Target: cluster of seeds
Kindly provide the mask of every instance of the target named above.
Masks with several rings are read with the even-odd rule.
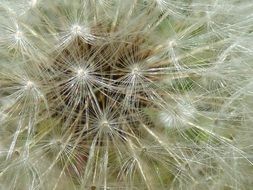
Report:
[[[252,184],[253,169],[252,148],[252,101],[253,47],[246,42],[253,39],[252,32],[253,17],[251,12],[253,4],[250,0],[242,2],[235,0],[228,1],[214,0],[138,0],[54,0],[3,0],[0,4],[0,189],[12,190],[17,189],[24,190],[101,189],[105,190],[122,189],[132,190],[139,189],[147,190],[164,189],[190,189],[249,190]]]

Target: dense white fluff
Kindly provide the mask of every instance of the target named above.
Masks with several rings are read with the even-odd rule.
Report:
[[[251,190],[253,174],[252,128],[253,116],[253,59],[252,32],[253,16],[252,12],[253,4],[251,0],[74,0],[2,0],[0,4],[0,189],[12,190],[17,189],[23,190],[102,189],[154,190],[158,189],[183,190],[203,190]]]

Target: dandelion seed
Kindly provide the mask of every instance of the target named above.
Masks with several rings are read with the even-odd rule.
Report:
[[[176,127],[181,127],[187,124],[187,122],[192,121],[190,120],[194,119],[195,109],[190,105],[186,103],[178,103],[174,108],[170,107],[169,107],[163,111],[159,112],[159,119],[163,125],[169,128]]]
[[[78,69],[77,70],[77,77],[79,78],[86,79],[88,76],[88,71],[84,69],[80,68]]]
[[[25,89],[30,89],[34,87],[36,85],[31,81],[27,81],[25,85]]]
[[[15,40],[18,41],[22,40],[23,36],[23,33],[22,32],[18,30],[14,35]]]
[[[82,35],[84,29],[80,26],[80,25],[76,24],[72,26],[71,29],[71,33],[75,36]]]
[[[137,65],[134,65],[131,70],[131,75],[136,76],[141,74],[140,69]]]
[[[170,40],[168,43],[169,48],[173,48],[177,46],[177,44],[175,40]]]

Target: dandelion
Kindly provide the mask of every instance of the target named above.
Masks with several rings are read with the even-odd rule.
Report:
[[[141,189],[145,190],[164,189],[225,189],[246,190],[252,187],[253,166],[252,153],[252,78],[253,74],[252,57],[252,47],[249,42],[252,38],[252,2],[248,0],[243,2],[235,0],[230,1],[166,0],[138,0],[122,1],[106,0],[41,1],[37,0],[19,1],[11,0],[0,3],[0,135],[0,188],[4,189],[45,190],[76,189]]]

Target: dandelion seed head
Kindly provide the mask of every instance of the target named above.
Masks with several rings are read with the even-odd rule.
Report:
[[[241,172],[245,176],[250,173],[238,167],[253,165],[250,160],[253,154],[244,147],[251,147],[251,136],[252,109],[248,103],[252,98],[252,47],[246,44],[251,40],[252,25],[250,0],[244,5],[237,0],[209,2],[181,0],[118,0],[84,0],[60,1],[44,0],[42,4],[37,0],[4,0],[0,7],[0,18],[3,22],[0,27],[0,63],[0,146],[1,161],[0,183],[7,187],[25,189],[120,189],[163,189],[167,187],[171,189],[226,189],[228,184],[239,189],[244,181],[237,178]],[[8,159],[15,154],[15,150],[20,150],[20,159]],[[15,14],[10,13],[8,7],[15,9]],[[30,160],[17,162],[25,156]],[[245,138],[245,131],[250,133]],[[215,185],[219,178],[219,186]],[[4,19],[10,15],[11,19]]]

